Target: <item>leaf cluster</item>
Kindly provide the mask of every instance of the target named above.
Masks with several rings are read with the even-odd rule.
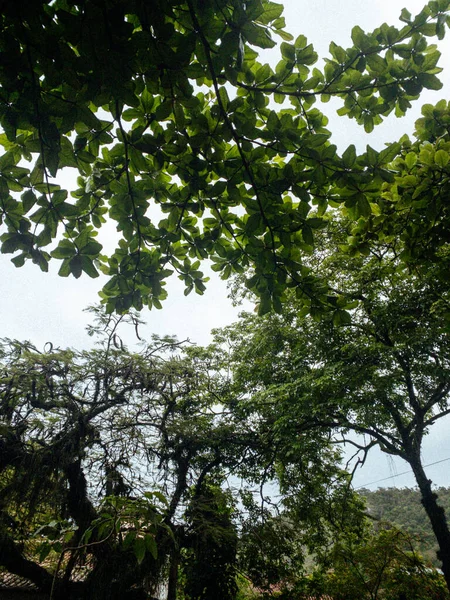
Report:
[[[338,113],[356,119],[368,131],[393,111],[401,117],[424,88],[439,89],[439,52],[427,38],[443,39],[448,22],[448,0],[431,1],[415,18],[403,10],[401,28],[384,25],[367,34],[356,26],[352,33],[353,46],[345,50],[332,42],[324,69],[315,66],[318,56],[303,35],[295,40],[285,31],[281,5],[269,0],[192,0],[172,2],[117,1],[113,3],[60,1],[35,3],[31,11],[10,2],[1,15],[1,50],[6,59],[0,68],[0,121],[1,125],[0,192],[1,251],[12,254],[16,267],[30,259],[46,272],[50,258],[61,262],[59,275],[97,277],[101,271],[109,278],[100,295],[109,312],[160,306],[166,296],[165,281],[173,272],[185,283],[185,293],[204,293],[206,280],[200,264],[208,258],[223,278],[252,269],[246,285],[260,297],[260,313],[280,308],[287,288],[293,287],[306,306],[312,297],[319,306],[327,305],[326,290],[304,265],[303,257],[312,250],[327,207],[345,206],[356,220],[370,217],[385,186],[395,180],[388,166],[401,150],[395,143],[379,154],[370,148],[359,158],[352,145],[340,156],[331,141],[326,118],[314,104],[318,98],[338,97],[343,104]],[[119,245],[107,255],[97,235],[107,220],[115,222]],[[280,60],[274,69],[259,59],[258,51],[273,47],[281,37]],[[63,169],[73,169],[78,176],[78,188],[70,192],[57,184]],[[312,206],[318,207],[317,215],[308,215]]]

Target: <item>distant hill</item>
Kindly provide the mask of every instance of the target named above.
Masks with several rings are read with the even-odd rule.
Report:
[[[366,499],[368,511],[372,517],[392,524],[417,538],[417,551],[428,561],[439,568],[440,564],[436,556],[437,545],[430,524],[420,500],[420,494],[417,488],[381,488],[375,491],[361,489],[357,492]],[[434,490],[438,496],[440,505],[444,508],[450,520],[450,488],[441,487]]]

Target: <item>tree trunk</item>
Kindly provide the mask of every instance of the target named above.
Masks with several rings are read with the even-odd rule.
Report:
[[[169,572],[168,581],[168,585],[167,600],[176,600],[177,594],[178,571],[179,561],[179,553],[177,548],[174,548],[170,560]]]
[[[415,457],[409,460],[409,461],[415,476],[421,495],[421,500],[429,519],[439,547],[437,555],[442,564],[442,568],[448,589],[450,590],[450,533],[444,509],[437,503],[438,496],[432,491],[431,482],[427,477],[423,468],[420,457]]]

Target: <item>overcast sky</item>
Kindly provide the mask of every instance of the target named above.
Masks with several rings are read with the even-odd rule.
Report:
[[[38,267],[28,264],[17,270],[10,262],[8,255],[0,255],[0,274],[2,285],[0,320],[0,336],[30,340],[40,347],[50,340],[54,345],[80,347],[88,345],[84,329],[90,318],[82,311],[86,306],[97,302],[97,292],[102,284],[100,279],[92,280],[86,276],[78,280],[56,277],[58,264],[52,265],[49,274],[41,273]],[[418,0],[285,0],[286,29],[296,37],[301,33],[307,36],[321,57],[328,55],[328,47],[331,40],[344,47],[352,45],[350,35],[352,27],[357,24],[369,32],[384,22],[399,26],[398,17],[405,4],[412,14],[418,14],[424,3]],[[238,309],[232,307],[227,297],[226,284],[214,276],[204,296],[199,296],[194,293],[187,297],[183,296],[183,285],[176,278],[168,284],[169,297],[161,311],[143,312],[147,324],[146,333],[175,334],[181,339],[187,339],[205,345],[210,339],[211,328],[225,325],[237,319]],[[450,70],[440,75],[445,84],[442,91],[425,94],[409,114],[402,119],[391,118],[369,135],[347,118],[335,117],[332,102],[322,107],[330,119],[329,128],[333,133],[333,141],[342,150],[352,142],[362,151],[367,143],[380,150],[385,142],[395,141],[404,133],[412,133],[414,121],[420,116],[420,105],[426,102],[436,103],[440,98],[449,98]],[[408,469],[405,464],[374,453],[363,470],[358,473],[354,485],[368,484],[384,477],[397,476],[378,485],[414,486],[412,477],[395,475]],[[450,442],[446,424],[436,425],[425,446],[424,455],[426,464],[450,457]],[[437,485],[450,485],[450,461],[429,468],[429,476]],[[441,44],[443,55],[440,66],[445,66],[450,56],[450,39]],[[270,61],[277,61],[272,51]]]

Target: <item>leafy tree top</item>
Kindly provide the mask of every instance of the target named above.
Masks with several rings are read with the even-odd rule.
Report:
[[[443,38],[448,20],[449,0],[431,1],[415,18],[403,9],[400,29],[384,24],[368,34],[356,26],[352,32],[353,46],[345,50],[332,42],[323,70],[314,66],[318,56],[302,34],[294,41],[286,31],[281,5],[267,0],[202,0],[142,1],[57,0],[36,2],[25,8],[22,3],[6,3],[1,16],[0,118],[3,152],[0,158],[0,217],[4,228],[1,251],[13,254],[16,267],[30,259],[46,271],[50,257],[61,261],[60,276],[104,273],[110,278],[100,294],[109,311],[162,306],[165,279],[174,271],[186,284],[186,291],[204,292],[206,279],[200,269],[201,261],[210,257],[223,278],[252,268],[247,286],[261,297],[260,312],[279,307],[286,287],[295,287],[302,298],[315,297],[326,304],[325,292],[302,263],[302,255],[314,246],[314,235],[328,206],[345,205],[353,210],[356,219],[370,216],[385,184],[392,185],[395,179],[388,166],[400,151],[395,144],[378,153],[369,148],[360,158],[352,145],[340,157],[326,128],[327,120],[313,103],[335,96],[343,101],[338,113],[357,120],[369,132],[389,114],[403,115],[424,88],[439,89],[439,53],[428,37]],[[96,235],[108,218],[116,222],[119,238],[117,249],[106,257]],[[280,58],[275,68],[261,62],[256,50],[273,47],[281,37]],[[78,188],[70,194],[57,183],[64,168],[78,172]],[[316,216],[308,215],[312,206],[318,207]]]

